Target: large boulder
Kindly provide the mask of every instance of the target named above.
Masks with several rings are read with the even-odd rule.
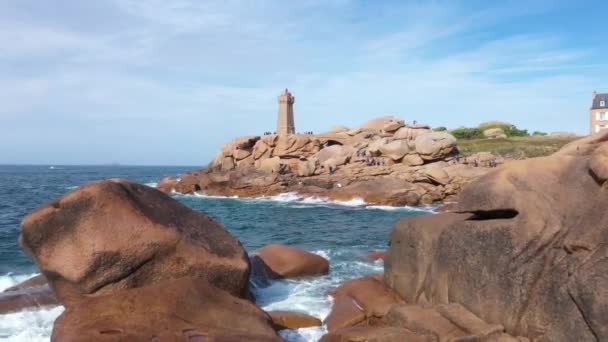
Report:
[[[401,140],[396,140],[389,143],[379,146],[379,150],[383,156],[385,156],[395,161],[401,160],[409,151],[409,146],[405,141]]]
[[[389,250],[385,263],[385,281],[409,303],[460,304],[486,322],[503,325],[509,334],[541,341],[608,341],[608,215],[605,210],[608,194],[604,177],[601,158],[608,143],[608,131],[569,144],[550,157],[511,162],[473,181],[461,192],[454,212],[404,219],[397,224],[391,233]]]
[[[264,275],[268,278],[272,279],[281,278],[288,278],[308,276],[315,276],[329,273],[329,262],[325,258],[298,248],[277,244],[271,244],[256,250],[252,254],[252,266],[258,275]]]
[[[76,305],[68,308],[55,322],[52,337],[52,341],[185,341],[235,341],[278,342],[282,341],[273,329],[269,316],[249,301],[235,297],[226,292],[212,286],[203,279],[187,277],[169,280],[141,288],[123,290],[110,294],[87,298]]]
[[[399,140],[399,139],[408,140],[415,140],[419,136],[423,134],[433,132],[428,126],[406,126],[399,129],[394,133],[393,138]]]
[[[297,173],[298,177],[308,177],[314,175],[314,173],[316,169],[316,164],[317,160],[314,158],[310,158],[312,159],[303,160],[299,160],[297,166]]]
[[[422,165],[424,164],[424,160],[418,154],[414,153],[415,154],[409,154],[404,157],[402,161],[402,163],[408,166],[417,166]]]
[[[405,125],[402,119],[392,116],[383,116],[370,120],[362,125],[360,129],[367,130],[371,130],[380,132],[381,131],[393,132]]]
[[[240,150],[246,149],[248,150],[252,148],[260,138],[259,136],[241,136],[243,137],[238,137],[233,140],[233,145],[235,149],[242,149]]]
[[[272,148],[268,146],[268,144],[264,141],[266,140],[259,140],[255,145],[253,149],[253,156],[255,160],[259,159],[263,157],[269,157],[272,152]]]
[[[446,132],[432,132],[430,133],[422,134],[415,139],[416,152],[425,160],[435,160],[445,158],[456,149],[457,141],[455,137]]]
[[[263,159],[259,164],[259,169],[265,172],[277,174],[281,172],[283,165],[282,167],[281,159],[278,157],[273,157],[271,158]]]
[[[249,264],[247,255],[239,241],[209,216],[192,210],[156,189],[119,179],[93,182],[83,186],[32,212],[23,220],[20,239],[21,245],[32,257],[63,305],[69,306],[87,296],[101,295],[122,289],[140,287],[164,280],[186,276],[196,276],[207,280],[212,284],[237,296],[244,297],[248,295]]]
[[[351,146],[336,145],[332,145],[322,149],[315,156],[318,161],[321,165],[325,165],[328,160],[332,159],[336,166],[346,164],[350,160],[351,156],[355,153],[355,149]]]
[[[502,128],[496,127],[498,128],[490,128],[486,129],[483,131],[483,135],[488,138],[506,138],[507,136]]]

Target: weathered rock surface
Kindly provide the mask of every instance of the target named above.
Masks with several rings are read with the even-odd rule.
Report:
[[[231,341],[278,342],[282,340],[273,329],[269,316],[247,300],[241,299],[208,284],[205,279],[195,278],[182,278],[168,280],[144,287],[117,291],[110,294],[86,298],[76,305],[69,307],[55,322],[51,341],[197,341]]]
[[[466,183],[489,170],[489,162],[461,165],[448,164],[458,152],[455,138],[446,132],[432,132],[429,126],[421,125],[405,125],[403,120],[393,117],[381,117],[371,120],[360,127],[351,128],[339,127],[322,134],[250,137],[237,138],[223,145],[221,151],[206,168],[180,175],[180,181],[169,179],[159,182],[158,188],[166,192],[173,190],[183,193],[199,192],[211,195],[236,196],[242,197],[269,196],[287,192],[297,192],[302,195],[321,196],[337,200],[361,199],[368,203],[390,205],[418,205],[441,201],[456,194]],[[419,169],[434,164],[443,169],[447,177],[443,173],[434,179],[423,174]]]
[[[535,341],[608,341],[608,216],[604,209],[608,196],[605,187],[603,154],[608,143],[608,133],[604,132],[569,144],[552,156],[508,163],[470,183],[461,193],[453,213],[403,219],[396,225],[390,236],[390,246],[385,263],[385,280],[407,303],[427,305],[460,304],[485,322],[503,326],[512,336],[523,336]]]
[[[194,211],[159,191],[146,186],[118,179],[89,183],[32,212],[23,220],[20,241],[22,246],[34,259],[60,301],[66,306],[70,306],[88,296],[101,295],[123,289],[149,285],[168,279],[190,276],[204,278],[212,284],[237,296],[246,297],[248,293],[249,261],[246,253],[240,243],[218,223],[206,215]]]
[[[252,254],[252,266],[257,274],[264,274],[269,279],[301,277],[308,276],[317,276],[329,273],[329,262],[324,258],[316,254],[311,253],[298,248],[277,244],[271,244],[256,250]]]
[[[418,136],[415,140],[416,152],[425,160],[436,160],[449,156],[456,148],[456,139],[448,133],[444,132],[432,132],[424,134]]]
[[[401,140],[398,140],[379,146],[379,150],[382,155],[387,157],[395,161],[401,160],[409,151],[409,147],[407,142]]]
[[[277,330],[291,329],[295,329],[311,327],[320,326],[322,325],[322,321],[317,318],[304,313],[299,312],[287,311],[271,311],[267,312],[271,319],[274,327]]]

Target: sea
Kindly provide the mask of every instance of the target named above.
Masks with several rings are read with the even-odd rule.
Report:
[[[420,208],[379,206],[369,205],[359,199],[343,202],[332,201],[324,198],[302,196],[296,193],[286,193],[275,196],[256,198],[236,198],[175,194],[171,196],[194,210],[206,213],[219,221],[251,251],[271,243],[278,243],[299,247],[327,258],[330,262],[330,272],[326,276],[275,281],[265,288],[252,287],[258,305],[265,310],[290,310],[301,311],[323,319],[330,311],[331,301],[326,292],[347,280],[384,271],[382,261],[371,261],[365,256],[369,251],[386,249],[390,229],[400,219],[407,216],[432,214],[433,207]],[[88,182],[112,178],[124,178],[154,187],[161,177],[175,176],[199,167],[193,166],[74,166],[46,165],[24,166],[0,165],[0,292],[39,273],[36,266],[18,246],[20,222],[28,212]],[[0,315],[0,341],[48,341],[52,331],[53,322],[63,311],[61,305]],[[290,342],[318,341],[325,332],[325,327],[285,330],[279,333]]]

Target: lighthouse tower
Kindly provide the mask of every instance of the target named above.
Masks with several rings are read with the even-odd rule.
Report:
[[[283,94],[281,94],[278,98],[279,105],[277,123],[277,129],[276,131],[278,135],[287,135],[295,133],[295,127],[293,110],[293,106],[295,99],[290,92],[286,88]]]

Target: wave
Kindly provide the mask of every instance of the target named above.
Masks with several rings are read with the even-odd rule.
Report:
[[[324,320],[330,312],[333,300],[327,295],[328,291],[348,280],[360,277],[369,274],[383,272],[383,263],[361,259],[362,251],[358,249],[341,249],[339,250],[313,250],[312,253],[322,256],[330,261],[330,273],[325,276],[278,280],[272,282],[268,287],[258,288],[254,286],[253,289],[258,305],[266,311],[278,310],[299,311]],[[303,342],[318,341],[327,331],[326,326],[289,330],[284,330],[279,333],[287,342]]]
[[[52,331],[53,324],[56,318],[63,312],[64,308],[59,305],[54,307],[48,307],[32,310],[25,310],[8,314],[0,315],[0,340],[20,342],[39,341],[48,341]],[[18,284],[38,274],[37,273],[29,274],[14,274],[11,273],[0,276],[0,293],[8,288]]]
[[[246,202],[251,201],[257,202],[262,201],[267,201],[288,204],[292,204],[294,208],[310,208],[316,206],[341,206],[365,209],[393,211],[398,210],[415,211],[420,212],[433,213],[437,206],[432,205],[416,207],[408,206],[399,206],[379,205],[369,204],[359,197],[344,201],[334,200],[327,197],[301,194],[296,192],[287,192],[271,196],[249,197],[210,195],[202,193],[184,194],[173,192],[173,195],[178,196],[217,199],[238,199]]]

